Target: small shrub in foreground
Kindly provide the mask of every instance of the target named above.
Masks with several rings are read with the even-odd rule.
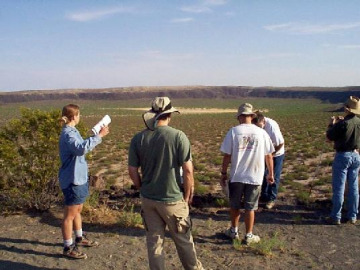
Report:
[[[143,228],[143,224],[141,215],[138,213],[134,212],[134,205],[132,205],[129,211],[125,211],[125,209],[121,214],[118,220],[118,223],[120,227],[128,228],[129,227],[134,227]]]
[[[278,236],[278,232],[274,232],[270,238],[266,237],[262,238],[260,242],[258,243],[251,244],[247,246],[247,245],[240,244],[242,240],[238,239],[233,241],[233,245],[235,249],[240,250],[249,250],[256,254],[261,255],[266,257],[270,257],[274,256],[274,250],[278,250],[282,252],[285,250],[285,246],[284,242],[279,239]]]

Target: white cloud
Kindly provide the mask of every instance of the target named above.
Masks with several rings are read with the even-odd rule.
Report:
[[[321,47],[328,48],[338,48],[342,49],[355,50],[360,49],[360,44],[347,44],[339,45],[326,43],[321,45],[323,46]]]
[[[208,13],[213,11],[209,8],[204,6],[185,6],[187,7],[182,7],[179,9],[185,12],[192,13]]]
[[[200,4],[196,5],[188,6],[184,6],[179,9],[182,10],[182,11],[192,13],[210,13],[213,11],[210,7],[225,5],[228,1],[226,0],[202,0]]]
[[[327,43],[322,44],[321,46],[326,48],[331,47],[334,45]]]
[[[262,54],[250,56],[248,58],[249,60],[254,61],[270,59],[282,59],[296,57],[302,54],[290,53],[271,53],[269,54]]]
[[[179,18],[173,19],[172,18],[171,23],[185,23],[190,22],[194,20],[193,18],[188,17],[186,18]]]
[[[268,25],[264,26],[265,29],[271,31],[278,32],[282,32],[298,34],[312,34],[325,33],[344,30],[348,30],[358,28],[360,28],[360,22],[351,22],[353,23],[337,24],[317,24],[295,23],[288,23],[282,24]]]
[[[204,5],[213,5],[211,6],[220,5],[224,5],[229,1],[225,0],[203,0]]]
[[[343,49],[360,49],[360,45],[340,45],[339,47]]]
[[[83,22],[102,19],[102,18],[116,14],[123,13],[132,13],[134,12],[133,8],[123,7],[115,7],[117,8],[99,9],[100,10],[86,11],[74,13],[71,13],[66,16],[69,20],[81,22]]]
[[[291,23],[285,23],[287,24],[282,24],[270,25],[264,26],[265,29],[270,31],[274,31],[286,29],[291,28],[289,27],[293,24]]]

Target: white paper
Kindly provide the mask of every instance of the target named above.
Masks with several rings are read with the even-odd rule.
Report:
[[[95,135],[99,134],[100,131],[102,127],[107,126],[111,123],[111,117],[110,119],[109,115],[105,115],[92,129],[92,131]]]

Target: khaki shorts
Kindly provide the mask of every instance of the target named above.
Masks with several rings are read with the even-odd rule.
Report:
[[[233,209],[241,209],[241,204],[243,196],[244,198],[244,209],[247,210],[257,210],[258,208],[258,202],[261,192],[261,185],[256,185],[246,184],[238,182],[232,182],[230,183],[229,184],[229,189],[230,207]]]

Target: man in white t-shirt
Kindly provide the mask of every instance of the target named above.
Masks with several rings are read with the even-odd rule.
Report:
[[[224,155],[223,160],[221,174],[221,182],[222,188],[229,184],[230,213],[231,223],[231,227],[224,233],[233,240],[239,238],[238,229],[242,197],[244,197],[245,219],[245,224],[246,234],[243,241],[246,244],[255,243],[260,241],[260,237],[253,234],[253,227],[255,219],[255,211],[258,207],[258,200],[260,196],[265,166],[265,162],[269,172],[267,179],[269,183],[274,183],[273,172],[273,164],[272,155],[274,148],[270,138],[266,131],[252,124],[252,119],[254,115],[253,106],[248,103],[240,105],[236,116],[240,124],[230,129],[225,137],[220,149]],[[229,177],[228,178],[227,168],[231,162]]]
[[[282,170],[285,155],[284,138],[279,127],[278,123],[274,120],[265,116],[258,111],[252,121],[252,122],[258,126],[264,129],[269,135],[274,146],[275,150],[273,154],[274,178],[274,183],[271,184],[267,183],[266,178],[267,171],[265,171],[261,195],[260,198],[261,200],[266,202],[265,208],[270,209],[274,207],[277,196],[278,190],[280,183],[280,178]]]

